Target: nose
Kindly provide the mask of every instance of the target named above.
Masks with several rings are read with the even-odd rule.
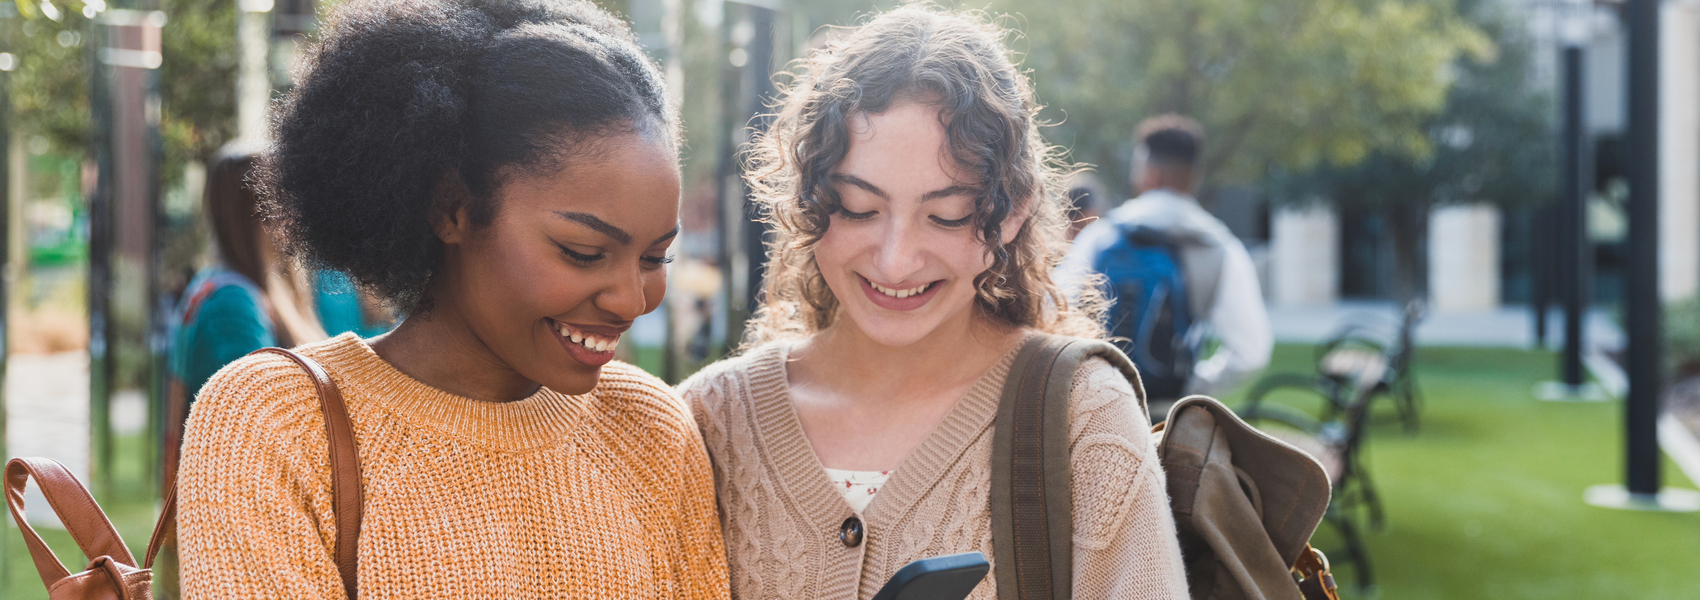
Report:
[[[874,265],[881,271],[876,275],[885,279],[885,283],[896,283],[901,282],[921,269],[925,262],[922,256],[919,234],[914,227],[900,219],[890,219],[882,234]]]
[[[609,284],[596,298],[596,305],[624,321],[631,321],[647,312],[648,305],[646,301],[643,277],[640,268],[623,269],[614,276]]]

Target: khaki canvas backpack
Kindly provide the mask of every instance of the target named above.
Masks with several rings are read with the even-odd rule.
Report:
[[[1309,455],[1248,426],[1218,400],[1193,395],[1174,404],[1166,422],[1156,427],[1158,456],[1163,467],[1192,598],[1215,600],[1338,600],[1324,555],[1307,544],[1328,506],[1331,488],[1323,468]],[[1142,415],[1147,411],[1145,394],[1135,367],[1119,350],[1103,341],[1037,334],[1019,352],[1006,381],[994,430],[991,505],[996,581],[1000,600],[1071,599],[1073,512],[1069,444],[1069,397],[1075,373],[1088,358],[1102,358],[1118,368],[1134,388]]]

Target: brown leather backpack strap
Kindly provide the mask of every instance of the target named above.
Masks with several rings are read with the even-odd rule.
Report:
[[[104,513],[83,485],[60,462],[44,458],[15,458],[8,462],[5,471],[5,491],[8,508],[19,527],[40,575],[48,587],[69,576],[69,572],[29,524],[25,516],[24,491],[29,480],[33,477],[49,504],[88,559],[106,556],[125,565],[134,566],[134,558]]]
[[[1072,593],[1072,485],[1069,456],[1067,383],[1060,398],[1052,395],[1055,362],[1073,339],[1041,334],[1030,337],[1017,355],[1005,382],[995,426],[992,458],[991,519],[997,590],[1000,600],[1068,599]]]
[[[358,543],[362,518],[363,491],[359,459],[352,426],[343,397],[326,370],[317,362],[296,352],[280,348],[267,348],[255,351],[283,355],[305,368],[317,388],[329,443],[329,460],[332,473],[333,510],[337,526],[337,539],[334,558],[347,595],[350,600],[357,599]]]
[[[151,569],[157,555],[169,533],[175,528],[176,508],[176,493],[175,480],[173,476],[172,483],[168,485],[165,500],[148,545],[144,558],[143,569]]]

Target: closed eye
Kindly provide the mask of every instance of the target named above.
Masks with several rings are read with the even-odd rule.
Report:
[[[877,214],[877,211],[870,211],[858,213],[849,211],[842,206],[838,206],[837,212],[841,217],[851,221],[863,221],[871,218]]]
[[[566,257],[579,263],[588,264],[594,263],[607,257],[607,253],[591,254],[587,254],[576,252],[565,246],[566,245],[556,244],[559,249]]]
[[[959,228],[969,225],[972,219],[971,214],[970,216],[954,220],[948,220],[935,216],[929,218],[936,224],[942,227],[953,229]]]

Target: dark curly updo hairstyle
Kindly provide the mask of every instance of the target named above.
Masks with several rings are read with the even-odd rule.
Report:
[[[427,312],[432,304],[427,289],[442,257],[442,244],[432,228],[433,217],[466,208],[474,227],[488,226],[496,214],[495,194],[508,176],[555,172],[572,160],[595,156],[600,138],[627,133],[659,136],[676,149],[678,121],[656,64],[644,53],[626,23],[585,0],[353,0],[335,9],[298,68],[295,87],[282,102],[274,127],[275,145],[262,162],[257,181],[266,196],[266,210],[292,253],[313,267],[340,270],[405,313]]]

